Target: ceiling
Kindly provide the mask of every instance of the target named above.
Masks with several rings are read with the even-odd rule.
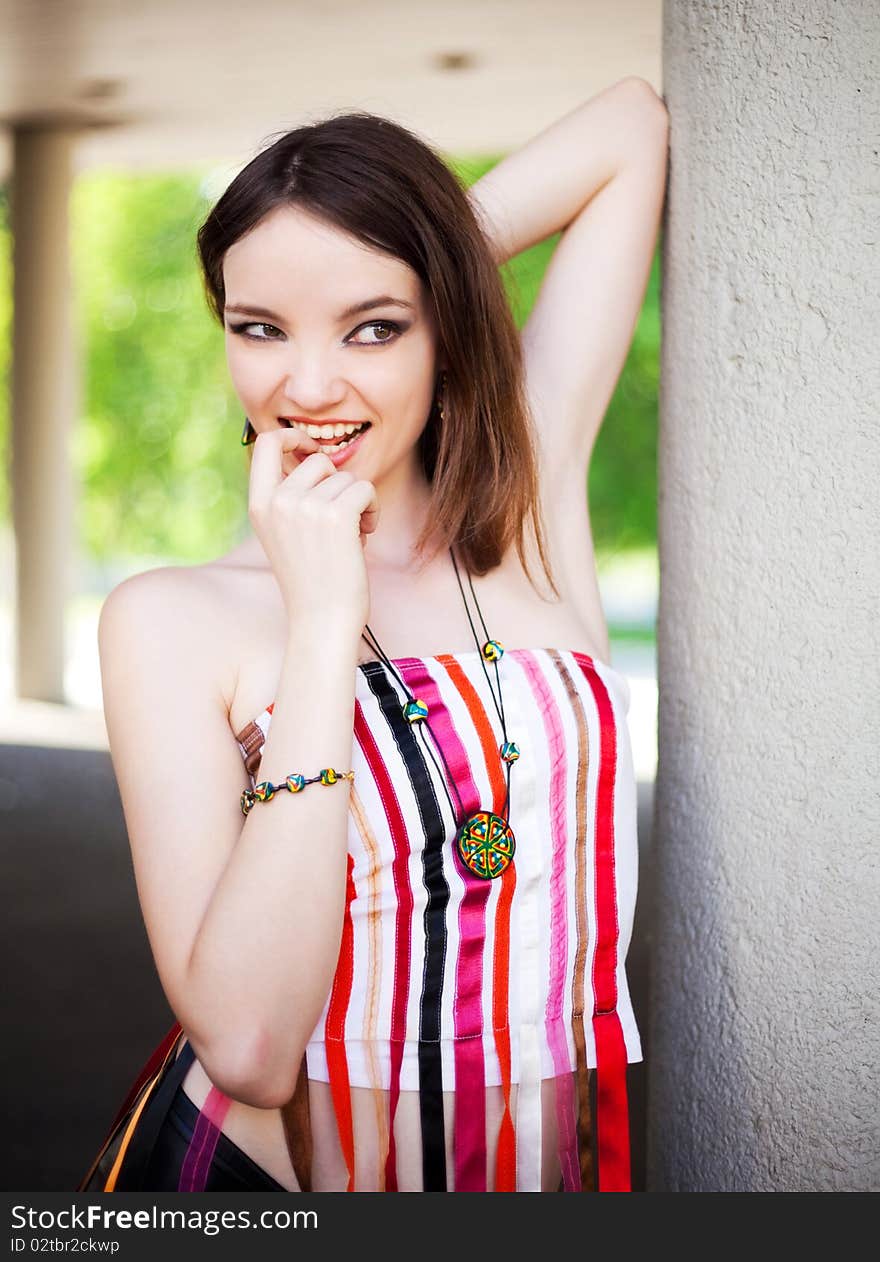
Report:
[[[347,108],[368,109],[402,121],[439,148],[462,155],[508,151],[603,87],[633,73],[647,79],[661,95],[661,0],[263,0],[0,0],[0,180],[9,174],[13,125],[56,125],[76,130],[75,169],[106,165],[130,169],[166,169],[198,163],[244,164],[270,134]]]

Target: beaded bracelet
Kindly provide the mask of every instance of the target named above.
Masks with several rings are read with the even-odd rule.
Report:
[[[246,816],[256,803],[270,801],[276,792],[285,788],[291,792],[296,793],[311,784],[319,782],[326,785],[334,784],[339,780],[354,780],[354,771],[342,773],[332,768],[325,768],[320,771],[316,777],[307,778],[297,772],[287,776],[285,781],[274,784],[269,781],[259,782],[253,790],[247,789],[243,790],[240,801],[242,814]]]

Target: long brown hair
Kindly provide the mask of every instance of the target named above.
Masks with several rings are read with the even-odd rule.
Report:
[[[499,565],[512,539],[531,582],[524,542],[525,523],[530,519],[542,565],[554,593],[559,596],[546,553],[540,499],[533,423],[526,396],[521,342],[490,246],[463,188],[451,170],[429,146],[402,125],[365,111],[346,112],[286,132],[256,155],[231,182],[198,230],[198,249],[209,307],[224,324],[223,260],[228,248],[278,206],[296,206],[409,265],[423,281],[433,302],[447,371],[442,423],[436,398],[417,446],[421,465],[433,491],[427,523],[415,546],[421,554],[432,535],[452,547],[471,573],[481,576]]]

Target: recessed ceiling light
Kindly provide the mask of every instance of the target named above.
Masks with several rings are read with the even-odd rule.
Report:
[[[81,85],[76,94],[80,100],[108,100],[119,96],[123,89],[122,80],[109,78],[95,78],[86,81]]]
[[[473,53],[465,51],[446,51],[435,54],[433,60],[436,67],[441,70],[450,71],[457,71],[471,69],[476,65],[478,60]]]

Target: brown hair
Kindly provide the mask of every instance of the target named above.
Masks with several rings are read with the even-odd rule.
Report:
[[[466,193],[451,170],[429,146],[402,125],[365,111],[343,113],[284,133],[255,156],[231,182],[198,230],[198,249],[209,307],[223,325],[225,300],[222,264],[227,249],[277,206],[296,206],[408,264],[423,281],[433,302],[447,371],[442,423],[435,400],[418,444],[419,459],[432,489],[431,511],[416,547],[422,553],[431,534],[453,547],[471,574],[482,575],[498,566],[512,538],[531,582],[522,536],[527,517],[531,519],[540,558],[554,594],[559,596],[545,551],[532,417],[526,399],[521,342],[495,260]]]

